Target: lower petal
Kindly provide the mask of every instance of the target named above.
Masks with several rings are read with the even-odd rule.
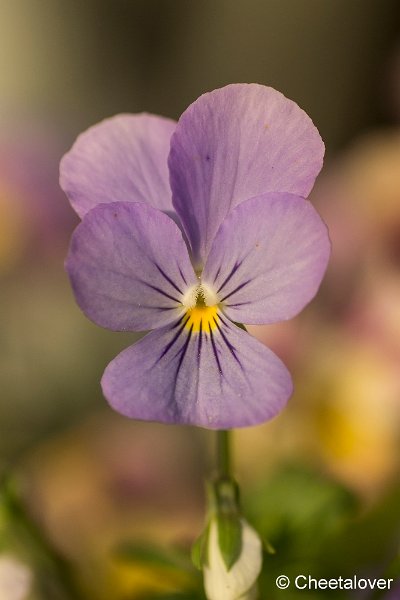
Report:
[[[150,333],[137,343],[125,350],[108,365],[102,379],[102,386],[104,394],[113,408],[124,415],[134,419],[201,426],[210,429],[225,429],[255,425],[273,418],[283,408],[292,392],[292,384],[290,375],[283,363],[267,348],[246,332],[234,325],[219,313],[212,325],[200,326],[196,331],[188,316],[184,317],[173,326],[168,326]]]

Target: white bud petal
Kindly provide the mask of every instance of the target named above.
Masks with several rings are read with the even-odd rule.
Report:
[[[31,569],[13,556],[4,554],[5,555],[0,555],[0,600],[25,600],[28,596],[31,589],[33,576]]]
[[[210,526],[208,542],[208,565],[203,568],[205,590],[208,600],[255,600],[257,593],[256,581],[260,573],[262,564],[262,545],[257,533],[246,521],[242,520],[242,550],[238,559],[228,572],[218,545],[218,533],[217,524],[214,519]]]

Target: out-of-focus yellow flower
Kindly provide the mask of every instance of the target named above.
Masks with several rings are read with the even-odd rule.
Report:
[[[143,562],[113,560],[103,565],[104,573],[104,580],[100,588],[96,590],[96,598],[99,597],[109,600],[110,598],[121,599],[129,598],[130,599],[140,598],[147,594],[182,592],[182,590],[191,588],[193,581],[190,575],[180,570],[153,564],[146,564]]]
[[[323,363],[315,363],[315,367],[319,370],[320,388],[316,387],[312,417],[315,425],[315,438],[318,442],[316,449],[332,472],[350,486],[362,492],[373,492],[383,485],[395,474],[399,464],[400,418],[400,377],[396,365],[372,346],[364,344],[336,339],[332,349],[325,348],[319,349],[324,355]]]

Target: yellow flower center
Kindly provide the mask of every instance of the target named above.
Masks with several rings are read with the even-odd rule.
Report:
[[[207,333],[215,329],[219,320],[218,311],[218,306],[216,305],[211,306],[201,305],[197,305],[186,312],[188,318],[184,327],[189,330],[192,329],[192,333],[205,332]]]
[[[183,305],[186,309],[185,316],[185,329],[189,330],[193,333],[197,333],[201,332],[208,333],[217,328],[220,319],[218,306],[219,299],[211,287],[203,282],[193,286],[187,290],[183,300]]]

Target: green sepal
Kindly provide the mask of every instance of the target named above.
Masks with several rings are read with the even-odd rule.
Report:
[[[263,550],[268,554],[272,555],[276,554],[276,550],[275,549],[272,545],[266,538],[262,538],[262,540]]]
[[[232,479],[223,479],[215,480],[210,488],[210,504],[216,514],[238,515],[240,511],[239,506],[239,488],[237,483]]]
[[[227,570],[229,571],[239,558],[242,550],[242,524],[238,515],[234,514],[220,514],[217,517],[218,539],[219,548]]]
[[[198,570],[202,570],[204,566],[208,566],[208,546],[209,528],[209,524],[202,533],[196,540],[192,546],[191,551],[191,559],[193,564]]]

